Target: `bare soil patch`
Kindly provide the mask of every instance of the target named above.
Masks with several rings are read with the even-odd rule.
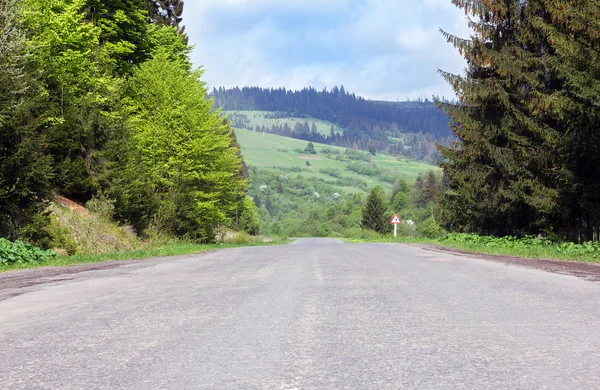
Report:
[[[82,217],[86,217],[89,215],[89,211],[84,207],[71,200],[61,196],[56,195],[58,196],[55,196],[55,201],[63,206],[67,208],[71,211]]]

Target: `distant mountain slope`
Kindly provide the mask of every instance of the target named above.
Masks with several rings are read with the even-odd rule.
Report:
[[[339,88],[335,87],[330,91],[318,91],[313,88],[306,88],[300,91],[291,91],[284,88],[274,89],[265,89],[257,87],[250,87],[227,89],[222,88],[214,89],[211,94],[215,99],[216,106],[222,107],[226,110],[253,110],[279,112],[287,113],[291,116],[299,117],[306,115],[319,119],[326,120],[344,128],[348,128],[353,124],[362,128],[367,127],[372,128],[377,126],[389,132],[431,134],[437,139],[444,139],[451,135],[447,115],[439,109],[430,101],[404,102],[388,102],[368,100],[346,92],[343,86]]]

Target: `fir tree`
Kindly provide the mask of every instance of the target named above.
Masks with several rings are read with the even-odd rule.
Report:
[[[385,214],[386,212],[386,208],[383,190],[381,187],[373,188],[367,198],[362,214],[361,225],[363,229],[367,229],[375,231],[381,234],[385,234],[389,229],[388,222]]]
[[[452,120],[451,127],[459,141],[450,147],[438,147],[443,158],[441,165],[449,187],[441,201],[440,219],[449,227],[458,230],[501,235],[535,233],[551,228],[551,221],[556,209],[560,185],[552,168],[555,151],[560,144],[561,137],[558,132],[532,119],[536,114],[531,88],[525,88],[536,74],[536,68],[531,69],[528,59],[541,53],[540,42],[524,43],[519,35],[527,21],[528,4],[518,0],[491,2],[453,0],[455,4],[473,17],[472,27],[474,31],[471,40],[464,40],[446,33],[446,38],[466,57],[468,67],[465,77],[441,72],[454,89],[460,101],[455,104],[437,101],[439,105],[447,111]]]
[[[26,239],[39,241],[44,233],[43,228],[45,224],[43,213],[51,196],[52,187],[51,183],[52,173],[51,160],[44,152],[46,141],[44,131],[45,110],[47,103],[43,96],[43,92],[32,76],[25,70],[28,66],[25,36],[17,17],[21,11],[16,0],[0,1],[0,27],[2,31],[0,42],[0,228],[0,237],[11,239]]]

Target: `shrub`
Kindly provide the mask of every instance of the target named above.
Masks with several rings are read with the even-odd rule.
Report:
[[[52,251],[43,250],[29,244],[19,241],[12,242],[5,239],[0,238],[0,265],[24,264],[41,263],[57,257],[56,253]]]
[[[440,237],[444,235],[444,231],[433,217],[429,217],[422,223],[417,227],[417,231],[423,235],[428,238],[436,238]]]

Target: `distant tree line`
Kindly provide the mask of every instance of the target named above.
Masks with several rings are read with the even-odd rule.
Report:
[[[220,88],[214,88],[211,94],[215,99],[216,106],[222,107],[226,110],[253,110],[286,112],[295,117],[306,115],[316,118],[329,121],[345,128],[349,127],[352,123],[363,124],[370,128],[378,126],[386,130],[395,124],[398,130],[404,133],[429,133],[441,138],[446,137],[450,134],[447,115],[430,101],[397,102],[371,101],[347,92],[342,85],[339,89],[336,85],[330,92],[326,89],[319,91],[311,87],[297,91],[287,90],[283,88],[273,89],[254,87],[234,88],[230,89]]]
[[[319,91],[313,88],[306,88],[300,91],[287,90],[283,88],[275,89],[265,89],[257,87],[249,87],[228,89],[222,88],[214,88],[211,93],[216,105],[227,110],[249,110],[272,111],[272,118],[294,117],[299,118],[311,117],[329,121],[345,129],[343,135],[331,134],[320,139],[311,136],[310,131],[300,131],[295,128],[291,129],[275,128],[268,132],[301,139],[366,150],[372,149],[397,154],[404,154],[403,146],[398,144],[393,138],[400,138],[407,134],[416,134],[424,136],[429,144],[426,148],[430,151],[420,159],[432,161],[436,160],[435,141],[447,145],[451,136],[447,115],[427,99],[415,101],[397,102],[371,101],[347,92],[343,87]],[[425,148],[421,148],[419,152],[410,157],[420,156]]]
[[[234,127],[238,128],[279,135],[319,143],[369,151],[373,154],[381,151],[391,155],[401,156],[435,164],[440,157],[435,144],[449,145],[453,139],[449,136],[441,139],[432,134],[414,133],[402,133],[398,131],[391,133],[376,126],[365,131],[354,122],[342,132],[336,132],[333,124],[326,135],[319,132],[315,123],[309,124],[309,121],[296,120],[292,127],[286,121],[282,124],[274,124],[269,127],[264,125],[252,127],[248,118],[245,114],[235,113],[228,116]],[[281,118],[290,118],[287,116],[277,116]]]

